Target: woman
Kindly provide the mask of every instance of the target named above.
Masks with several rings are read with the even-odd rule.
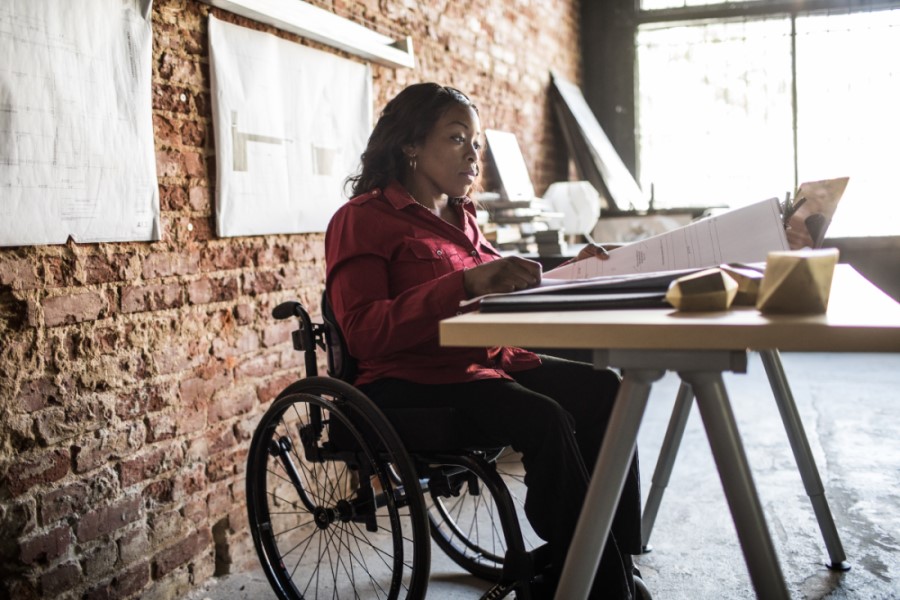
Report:
[[[354,197],[333,216],[326,235],[327,288],[334,313],[345,336],[350,354],[358,360],[357,386],[382,407],[436,406],[451,407],[471,422],[470,443],[509,445],[521,453],[528,487],[525,512],[536,533],[548,542],[553,563],[543,575],[546,595],[552,594],[569,546],[619,381],[615,374],[589,365],[535,354],[519,348],[447,348],[439,346],[438,321],[460,313],[459,301],[493,292],[508,292],[537,285],[541,277],[540,264],[518,257],[501,258],[480,232],[468,193],[478,175],[481,127],[476,107],[460,91],[428,82],[409,86],[387,104],[368,141],[359,175],[351,179]],[[630,554],[640,551],[640,496],[636,461],[632,468],[594,586],[594,595],[605,598],[631,598],[634,587]]]

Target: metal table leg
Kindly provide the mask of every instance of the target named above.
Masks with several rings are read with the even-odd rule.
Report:
[[[690,384],[695,394],[698,406],[740,541],[753,585],[758,598],[769,600],[786,600],[790,598],[753,480],[720,372],[704,371],[685,371],[679,373],[683,380]]]
[[[672,470],[691,409],[693,398],[693,392],[687,383],[681,382],[667,430],[661,447],[657,464],[652,477],[650,491],[642,515],[641,527],[642,537],[642,553],[649,553],[652,549],[649,542],[664,492],[670,479]]]
[[[845,571],[850,568],[825,495],[823,485],[791,391],[777,350],[765,350],[759,352],[766,371],[805,489],[811,503],[831,561],[825,564],[832,570]]]
[[[616,399],[584,503],[563,569],[559,586],[554,597],[558,600],[575,600],[587,598],[609,533],[615,509],[622,491],[630,462],[635,449],[638,431],[647,403],[652,383],[662,377],[664,370],[629,370],[625,374]]]

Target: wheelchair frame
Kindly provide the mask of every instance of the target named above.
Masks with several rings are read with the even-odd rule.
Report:
[[[296,301],[282,303],[272,311],[275,319],[298,318],[299,328],[291,333],[295,349],[304,353],[306,377],[291,384],[272,403],[255,430],[248,455],[246,487],[249,521],[256,552],[272,588],[281,599],[332,597],[425,598],[430,570],[430,537],[455,562],[470,573],[495,584],[481,598],[488,600],[503,598],[514,592],[519,599],[530,600],[532,578],[548,560],[542,547],[527,549],[515,503],[499,467],[508,449],[486,448],[420,452],[408,452],[395,425],[402,425],[402,415],[387,416],[365,394],[340,377],[353,378],[341,333],[328,312],[327,298],[322,295],[323,323],[313,323],[306,309]],[[329,377],[317,376],[316,348],[326,350]],[[459,521],[467,510],[474,514],[472,522],[460,527]]]

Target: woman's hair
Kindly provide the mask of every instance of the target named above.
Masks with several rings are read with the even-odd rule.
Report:
[[[423,142],[442,115],[455,104],[471,108],[477,112],[477,108],[465,94],[454,88],[431,83],[419,83],[406,87],[386,105],[369,139],[365,150],[361,157],[360,174],[348,177],[344,185],[351,184],[352,197],[378,187],[383,188],[393,180],[399,180],[408,166],[408,159],[403,152],[404,146],[417,144]]]

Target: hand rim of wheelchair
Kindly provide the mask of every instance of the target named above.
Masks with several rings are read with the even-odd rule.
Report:
[[[330,430],[330,420],[334,419],[348,431],[359,447],[344,458],[364,461],[383,490],[391,490],[390,495],[382,491],[378,508],[386,509],[394,553],[389,588],[385,593],[387,598],[399,598],[405,589],[408,598],[423,597],[427,586],[430,564],[430,547],[426,533],[428,524],[424,502],[412,463],[387,421],[363,394],[348,384],[329,378],[313,377],[297,381],[282,392],[263,416],[254,434],[248,459],[247,497],[250,526],[256,550],[268,579],[280,598],[293,600],[306,597],[295,585],[293,574],[299,569],[302,554],[290,573],[284,559],[295,547],[282,555],[275,537],[287,531],[274,532],[268,503],[270,496],[266,483],[269,475],[276,476],[268,467],[269,460],[277,458],[271,452],[271,437],[290,408],[302,402],[328,411],[322,427]],[[301,484],[298,493],[300,505],[312,519],[305,524],[317,523],[309,537],[310,541],[319,532],[328,532],[331,524],[351,522],[364,517],[353,514],[354,499],[333,500],[329,506],[313,501],[314,495]],[[355,575],[352,557],[349,566],[343,562],[326,573],[328,580]],[[286,474],[277,476],[297,492],[297,484],[288,473],[284,462],[279,462]],[[307,584],[320,575],[322,556],[320,545],[319,559],[311,569]],[[294,460],[303,461],[297,446],[298,436],[293,434],[293,448],[287,450]],[[408,519],[412,534],[404,534],[401,519]],[[411,545],[411,557],[404,556],[403,541]],[[359,549],[361,535],[357,534],[353,542]],[[399,508],[408,508],[408,514],[400,515]],[[376,455],[373,442],[382,445]],[[398,486],[393,478],[398,476],[403,482]],[[386,465],[392,465],[392,474],[388,475]],[[348,542],[341,550],[353,550]],[[357,557],[358,567],[367,561]],[[325,543],[328,548],[336,534]],[[351,469],[345,461],[343,470]],[[329,553],[324,559],[333,561]],[[332,494],[337,491],[332,484]],[[407,493],[414,487],[415,493]]]

